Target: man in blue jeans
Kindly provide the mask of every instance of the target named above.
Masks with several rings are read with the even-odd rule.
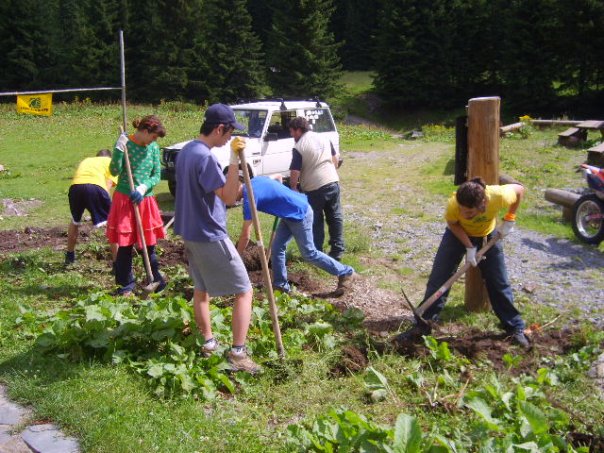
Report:
[[[356,277],[354,269],[317,250],[313,241],[313,212],[305,196],[286,187],[280,181],[267,177],[256,177],[251,180],[252,187],[257,208],[260,211],[280,218],[280,222],[276,231],[271,254],[273,275],[273,286],[284,292],[290,292],[290,286],[287,280],[286,257],[286,248],[290,240],[294,237],[304,261],[308,262],[333,275],[338,277],[338,285],[334,295],[339,297],[347,291]],[[251,237],[252,221],[252,216],[246,187],[241,187],[239,199],[243,198],[243,209],[244,221],[237,248],[240,254],[245,250]]]
[[[524,188],[521,184],[493,185],[487,186],[481,178],[475,178],[462,184],[449,200],[445,215],[447,226],[436,255],[427,286],[424,300],[436,293],[446,280],[454,274],[464,255],[468,263],[480,269],[484,280],[492,307],[502,326],[514,343],[525,349],[530,349],[530,344],[524,333],[525,325],[520,313],[514,305],[512,290],[508,277],[501,242],[497,243],[485,253],[483,261],[477,262],[476,257],[477,249],[494,234],[499,234],[502,238],[508,235],[514,228],[517,210],[524,194]],[[445,306],[449,291],[445,291],[437,301],[426,310],[422,317],[426,320],[437,321],[439,314]],[[430,333],[431,328],[420,323],[395,338],[397,342],[408,341]],[[499,211],[507,210],[500,227],[496,230],[496,222]]]

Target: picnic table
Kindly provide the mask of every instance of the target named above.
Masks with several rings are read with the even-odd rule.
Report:
[[[589,120],[585,121],[582,121],[575,124],[566,130],[558,134],[558,143],[565,146],[575,146],[584,141],[587,140],[587,135],[589,130],[599,130],[604,139],[604,121],[598,120]]]

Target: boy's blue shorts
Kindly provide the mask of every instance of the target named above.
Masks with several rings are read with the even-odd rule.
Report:
[[[103,188],[94,184],[76,184],[70,186],[68,197],[69,197],[70,210],[74,224],[79,225],[81,222],[82,216],[85,210],[89,211],[91,215],[93,226],[98,227],[103,226],[107,220],[111,205],[111,200],[107,191]]]

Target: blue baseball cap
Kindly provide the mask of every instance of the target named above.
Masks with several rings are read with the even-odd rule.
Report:
[[[220,103],[209,106],[205,113],[204,118],[204,123],[212,125],[227,124],[232,126],[236,129],[241,130],[245,130],[245,126],[237,122],[233,110],[230,106]]]

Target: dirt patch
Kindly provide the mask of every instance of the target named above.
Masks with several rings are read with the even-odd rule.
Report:
[[[556,356],[568,354],[576,346],[573,340],[576,330],[570,329],[539,331],[533,332],[530,336],[532,346],[531,350],[526,351],[511,343],[511,339],[506,333],[487,332],[474,328],[470,328],[454,323],[446,323],[447,332],[433,332],[432,336],[440,342],[447,342],[450,350],[468,359],[472,362],[488,362],[495,371],[506,372],[515,375],[530,374],[539,368],[541,358],[545,356]],[[425,357],[431,354],[420,338],[419,341],[402,343],[396,346],[396,350],[403,355],[411,357]],[[506,363],[503,357],[507,354],[513,355],[513,363]]]
[[[331,368],[330,373],[334,376],[341,376],[350,373],[356,373],[365,370],[369,363],[366,352],[362,351],[353,345],[344,345],[341,350],[341,355],[337,363]]]
[[[67,225],[63,227],[54,227],[49,229],[45,229],[32,227],[26,227],[22,230],[18,231],[12,230],[4,231],[0,231],[0,252],[5,253],[16,253],[39,248],[50,247],[54,249],[65,248],[67,239]],[[79,231],[79,241],[84,242],[88,241],[90,234],[91,227],[82,226]]]

